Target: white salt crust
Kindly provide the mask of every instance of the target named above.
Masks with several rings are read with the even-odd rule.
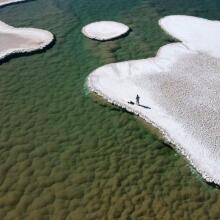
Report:
[[[17,53],[21,53],[32,52],[37,50],[41,50],[43,49],[51,43],[54,39],[54,38],[53,34],[48,31],[40,29],[30,28],[17,28],[10,26],[5,23],[1,21],[0,22],[0,37],[4,38],[6,35],[5,40],[0,40],[0,59],[4,59],[6,56]],[[9,40],[13,38],[13,43]],[[8,37],[8,42],[7,40]]]
[[[159,50],[156,57],[147,59],[110,64],[104,66],[97,69],[90,74],[87,80],[87,84],[90,91],[94,92],[103,97],[109,102],[119,106],[139,116],[156,127],[160,129],[166,140],[172,144],[179,152],[185,156],[206,181],[220,184],[220,99],[218,94],[220,93],[220,44],[218,41],[220,34],[220,22],[200,18],[178,15],[180,16],[169,16],[164,18],[159,21],[160,26],[168,33],[174,37],[182,41],[182,43],[175,43],[164,46]],[[148,106],[152,109],[147,109],[140,106],[128,104],[128,101],[135,101],[136,94],[139,94],[142,105]]]
[[[6,5],[18,2],[22,2],[27,0],[0,0],[0,7]]]
[[[82,28],[82,32],[85,36],[89,38],[98,40],[102,41],[114,39],[121,36],[125,34],[129,31],[129,27],[121,23],[116,22],[112,21],[101,21],[97,22],[91,23]]]

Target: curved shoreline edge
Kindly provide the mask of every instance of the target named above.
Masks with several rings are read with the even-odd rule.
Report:
[[[5,6],[11,4],[22,2],[26,1],[28,0],[2,0],[4,1],[0,2],[0,7]]]
[[[126,25],[125,24],[113,21],[98,21],[96,22],[95,22],[88,24],[81,29],[82,34],[88,38],[99,41],[105,41],[114,40],[124,36],[130,32],[130,28]]]
[[[187,16],[168,16],[159,21],[160,26],[169,34],[182,41],[182,43],[169,44],[162,47],[159,50],[156,56],[157,57],[133,61],[128,61],[112,64],[108,64],[93,71],[87,78],[87,85],[89,90],[101,96],[109,102],[137,115],[153,126],[159,129],[164,137],[177,151],[181,153],[202,176],[207,182],[213,182],[216,184],[220,185],[219,170],[216,165],[218,165],[216,161],[211,161],[210,158],[201,158],[201,156],[209,155],[209,149],[200,149],[199,142],[192,137],[188,138],[180,124],[167,114],[152,100],[148,96],[147,100],[151,107],[157,112],[155,115],[149,112],[145,113],[136,107],[128,104],[126,100],[121,99],[117,97],[117,94],[111,94],[104,86],[108,87],[107,82],[110,82],[117,75],[124,84],[124,79],[134,72],[138,75],[144,74],[148,74],[168,71],[181,57],[197,54],[201,52],[205,52],[209,49],[209,43],[204,49],[203,45],[204,41],[194,43],[195,39],[189,40],[187,34],[175,34],[175,30],[172,30],[173,21],[177,18],[188,20],[193,23],[194,19],[200,26],[200,21],[209,23],[213,21]],[[208,54],[210,55],[219,58],[220,54],[217,48],[212,45],[211,46],[213,50]],[[189,147],[190,145],[197,149],[202,150],[197,155],[193,154]],[[166,129],[165,123],[170,123],[168,124],[176,130],[173,134],[171,130]],[[138,88],[134,88],[136,95],[140,92]],[[215,44],[213,40],[210,44]],[[105,74],[106,80],[103,79]],[[194,28],[193,24],[191,28]],[[182,28],[181,26],[177,28]]]
[[[0,35],[5,35],[3,34],[12,35],[16,41],[16,37],[24,39],[31,41],[25,45],[23,42],[21,47],[19,44],[16,48],[16,46],[10,48],[10,44],[7,49],[0,50],[0,59],[1,61],[8,57],[9,56],[14,54],[18,54],[29,53],[42,50],[45,49],[54,42],[55,38],[53,34],[50,32],[45,30],[34,28],[22,28],[18,27],[18,28],[11,26],[1,21],[0,22]]]

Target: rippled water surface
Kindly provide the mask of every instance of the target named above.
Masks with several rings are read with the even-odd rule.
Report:
[[[216,0],[102,0],[34,0],[5,7],[0,9],[0,19],[14,26],[30,26],[47,29],[56,35],[56,44],[44,53],[39,53],[29,56],[21,56],[8,60],[0,66],[0,219],[19,219],[42,220],[47,219],[88,220],[111,219],[130,220],[199,220],[220,219],[220,190],[214,186],[206,184],[187,162],[168,146],[159,141],[145,125],[132,115],[114,107],[106,104],[94,97],[90,96],[84,86],[86,78],[91,71],[100,66],[107,63],[153,56],[160,46],[173,41],[161,31],[157,24],[158,19],[168,14],[184,14],[193,15],[220,20],[220,1]],[[84,25],[94,20],[106,20],[110,19],[123,22],[131,27],[132,31],[126,38],[108,42],[101,43],[87,39],[79,32]]]

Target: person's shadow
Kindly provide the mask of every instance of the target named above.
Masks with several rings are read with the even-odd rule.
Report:
[[[148,109],[152,109],[150,107],[139,104],[138,106]]]
[[[147,109],[152,109],[150,107],[139,104],[137,104],[136,105]],[[136,104],[133,102],[134,101],[129,101],[128,104],[134,105]]]

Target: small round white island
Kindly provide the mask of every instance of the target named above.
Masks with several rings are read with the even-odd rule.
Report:
[[[129,31],[129,27],[121,23],[116,22],[112,21],[101,21],[97,22],[91,23],[82,28],[82,33],[87,37],[91,39],[93,39],[101,41],[111,40],[119,37],[125,34]]]

